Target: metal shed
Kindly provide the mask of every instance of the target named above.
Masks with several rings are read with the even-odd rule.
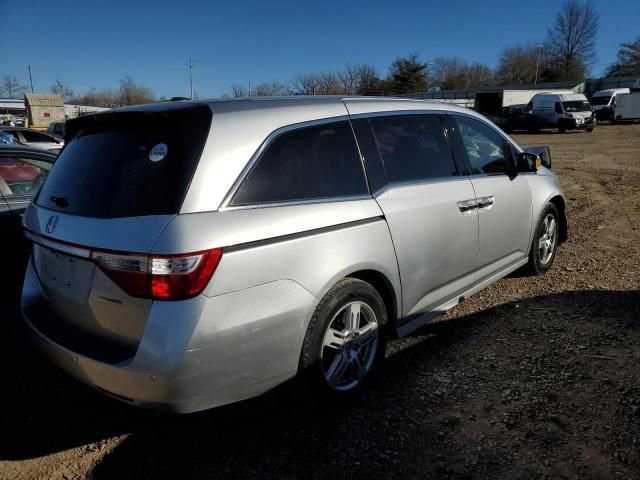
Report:
[[[51,122],[65,122],[65,112],[63,100],[59,95],[49,94],[37,94],[25,93],[25,105],[28,117],[28,124],[31,128],[42,129],[47,129]]]

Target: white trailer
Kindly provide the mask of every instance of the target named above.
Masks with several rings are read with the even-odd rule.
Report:
[[[569,89],[508,89],[504,90],[500,90],[481,92],[476,93],[475,100],[475,110],[486,115],[493,115],[502,113],[505,108],[516,106],[526,106],[536,94],[541,93],[569,94],[576,93],[574,90]]]
[[[617,96],[615,108],[615,121],[628,121],[640,119],[640,92],[633,92],[629,93],[619,94]]]

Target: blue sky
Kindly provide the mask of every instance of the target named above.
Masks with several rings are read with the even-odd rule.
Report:
[[[289,81],[296,73],[336,70],[347,62],[372,64],[384,75],[395,57],[415,52],[425,61],[440,56],[454,56],[495,66],[499,54],[506,45],[542,40],[560,5],[559,0],[511,1],[484,0],[379,2],[375,1],[276,2],[245,0],[231,2],[199,1],[80,1],[0,0],[0,73],[15,74],[23,84],[28,84],[27,64],[32,66],[35,90],[46,91],[57,78],[80,94],[91,88],[115,88],[122,77],[128,74],[137,82],[151,87],[157,96],[188,96],[188,59],[193,57],[195,89],[201,97],[215,97],[227,92],[232,83],[253,84],[271,80]],[[601,17],[597,45],[598,58],[591,72],[596,77],[614,60],[619,43],[634,40],[640,33],[640,0],[594,0]]]

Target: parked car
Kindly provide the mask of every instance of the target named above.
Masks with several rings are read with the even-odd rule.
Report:
[[[0,129],[12,135],[16,141],[18,143],[29,146],[44,149],[58,153],[64,147],[64,140],[61,139],[47,133],[26,128],[1,126]]]
[[[597,122],[592,108],[587,99],[583,94],[567,94],[539,93],[534,96],[528,106],[530,117],[530,121],[531,129],[536,130],[542,128],[557,128],[561,134],[568,130],[583,129],[591,133]]]
[[[387,338],[407,335],[476,292],[522,266],[541,274],[552,266],[558,245],[567,238],[565,201],[556,176],[481,115],[457,106],[413,100],[323,97],[157,103],[86,116],[67,122],[68,143],[24,219],[25,234],[35,242],[22,293],[22,311],[36,342],[55,364],[105,393],[132,404],[184,413],[254,397],[297,375],[322,398],[347,399],[366,385],[382,360]]]
[[[9,133],[2,130],[0,130],[0,144],[17,144],[16,140],[15,140],[14,136]]]
[[[22,231],[21,218],[26,208],[43,182],[55,159],[55,154],[39,149],[13,144],[0,144],[0,247],[5,254],[2,263],[2,275],[0,275],[0,298],[14,298],[18,296],[24,275],[31,247],[29,242],[24,236]]]
[[[49,126],[47,130],[47,133],[56,137],[63,140],[65,135],[65,122],[52,122]]]

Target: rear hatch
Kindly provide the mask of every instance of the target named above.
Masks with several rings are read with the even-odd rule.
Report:
[[[206,141],[211,121],[211,111],[207,106],[186,104],[180,108],[167,103],[166,111],[155,105],[152,110],[117,111],[78,118],[67,123],[67,145],[56,162],[32,206],[28,209],[24,219],[25,233],[34,241],[33,264],[42,294],[35,300],[23,305],[27,317],[42,333],[71,350],[105,361],[120,362],[133,355],[141,338],[152,303],[148,270],[151,264],[148,254],[167,223],[178,213]],[[177,261],[173,259],[162,267],[171,269]]]

